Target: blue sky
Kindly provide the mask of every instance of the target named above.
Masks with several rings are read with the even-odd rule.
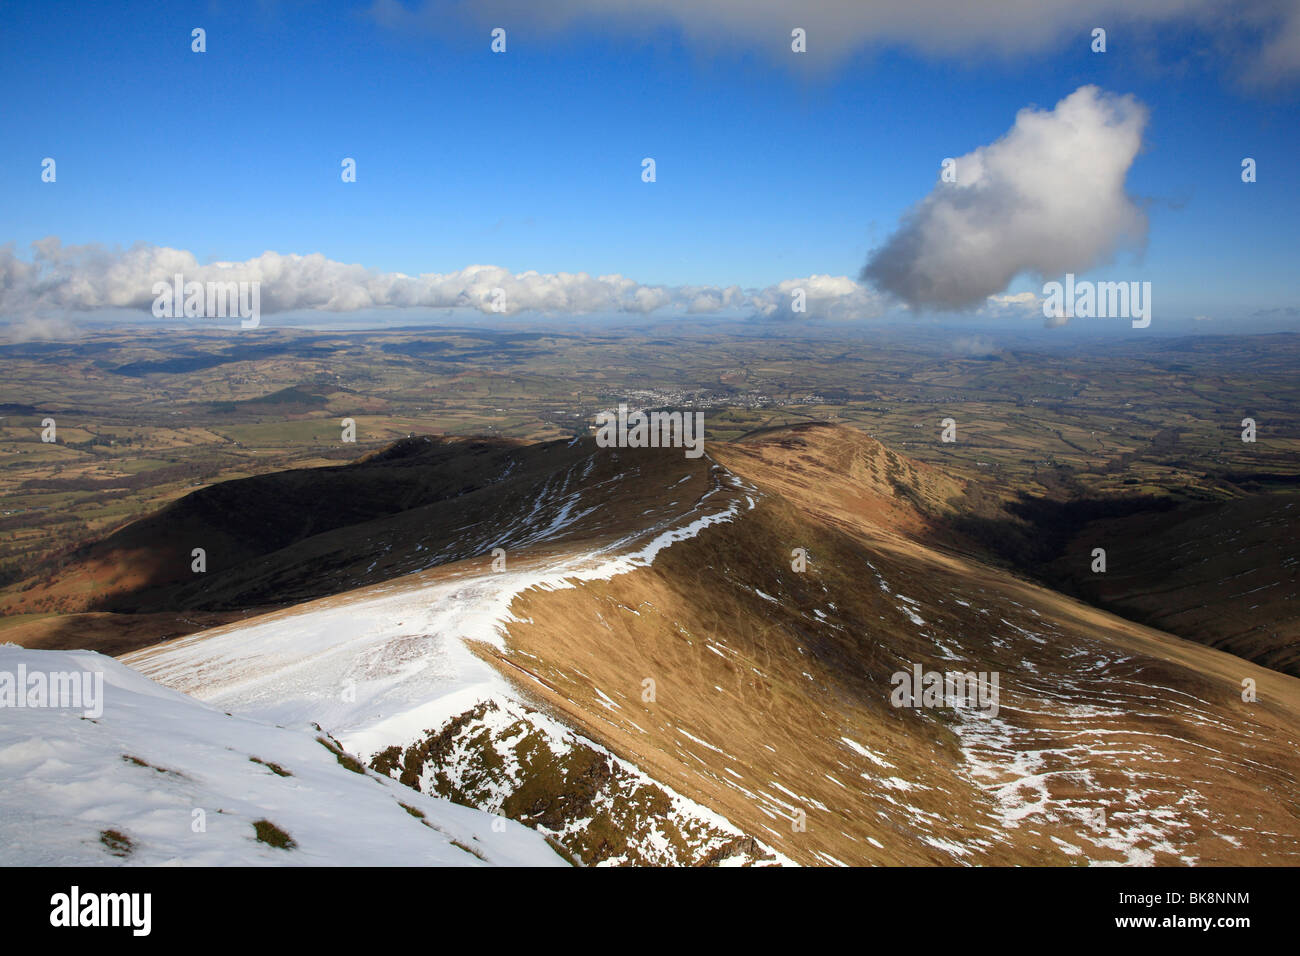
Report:
[[[643,283],[762,287],[812,273],[856,277],[869,252],[934,185],[940,161],[997,140],[1025,106],[1050,107],[1084,83],[1135,96],[1151,110],[1142,151],[1130,170],[1127,189],[1146,207],[1151,225],[1143,250],[1121,252],[1109,272],[1153,281],[1170,311],[1242,320],[1255,309],[1296,306],[1294,257],[1300,198],[1294,163],[1300,149],[1296,82],[1248,86],[1229,56],[1188,56],[1206,44],[1193,29],[1111,28],[1106,54],[1092,54],[1085,34],[1012,54],[933,54],[882,41],[807,69],[738,42],[702,46],[670,23],[619,31],[590,18],[554,31],[504,17],[509,51],[493,55],[486,25],[450,6],[436,29],[394,29],[378,23],[365,4],[8,4],[0,42],[0,72],[7,92],[0,162],[0,243],[15,242],[20,258],[41,237],[115,247],[140,242],[191,250],[200,262],[247,259],[263,252],[310,253],[387,272],[451,272],[476,263],[543,272],[620,273]],[[1243,156],[1258,160],[1259,182],[1240,182]],[[207,30],[207,53],[190,52],[190,28]],[[340,182],[341,158],[357,159],[357,183]],[[57,184],[40,182],[40,161],[57,160]],[[641,182],[641,158],[656,159],[658,182]],[[1022,277],[1010,290],[1038,288],[1041,281]]]

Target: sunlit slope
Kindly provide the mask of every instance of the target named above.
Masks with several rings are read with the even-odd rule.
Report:
[[[514,611],[529,622],[509,626],[512,660],[531,672],[519,682],[586,729],[800,862],[1197,862],[1296,862],[1300,850],[1297,738],[1300,686],[1295,680],[1123,621],[1026,582],[912,542],[854,503],[843,478],[842,459],[855,439],[839,430],[813,429],[714,453],[762,492],[755,510],[669,550],[650,569],[562,592],[525,595]],[[1001,674],[1001,709],[996,718],[977,710],[894,708],[890,675],[918,664],[927,670]],[[792,549],[807,548],[807,571],[791,570]],[[1259,701],[1242,701],[1242,681],[1255,681]],[[644,680],[655,680],[655,702],[643,701]],[[860,455],[875,454],[874,443],[861,439]],[[800,810],[806,815],[806,833],[795,828]],[[823,447],[832,467],[817,465]]]

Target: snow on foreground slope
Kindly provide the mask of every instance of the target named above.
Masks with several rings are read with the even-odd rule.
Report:
[[[662,550],[753,507],[752,489],[713,463],[710,490],[672,517],[596,551],[533,562],[517,552],[507,572],[453,570],[417,575],[178,639],[124,656],[123,660],[158,681],[228,711],[287,726],[321,725],[368,764],[381,754],[423,747],[430,736],[445,728],[452,761],[403,775],[404,782],[496,812],[535,802],[535,777],[548,774],[562,779],[543,799],[572,811],[527,813],[528,819],[582,860],[603,863],[787,862],[707,808],[685,798],[597,744],[523,703],[509,682],[466,644],[472,641],[504,653],[503,631],[515,596],[531,589],[555,591],[649,566]],[[391,756],[384,763],[394,773],[397,764]],[[578,776],[580,796],[569,792]]]
[[[224,712],[159,685],[114,660],[92,652],[35,651],[0,644],[0,673],[103,673],[103,711],[97,718],[78,708],[3,708],[0,720],[0,865],[176,864],[199,865],[565,865],[540,835],[512,821],[418,793],[374,773],[349,770],[326,737],[310,729],[288,729]],[[287,850],[259,840],[255,822],[268,821],[294,841]]]

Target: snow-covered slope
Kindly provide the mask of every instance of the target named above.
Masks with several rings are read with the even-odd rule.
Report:
[[[211,865],[564,865],[540,834],[512,821],[416,792],[357,765],[326,735],[309,728],[290,729],[222,711],[157,684],[116,661],[92,652],[32,651],[5,644],[0,647],[0,674],[103,674],[102,714],[96,708],[6,707],[0,711],[0,863],[7,865],[164,864]],[[284,834],[293,845],[277,846]]]

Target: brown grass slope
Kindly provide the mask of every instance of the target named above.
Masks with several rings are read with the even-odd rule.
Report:
[[[713,449],[713,456],[762,492],[754,510],[663,552],[652,567],[569,590],[525,595],[518,600],[503,672],[573,726],[800,862],[1069,864],[1087,860],[1142,863],[1300,863],[1299,681],[1119,619],[999,571],[912,541],[904,531],[940,517],[896,512],[887,451],[847,429],[808,427]],[[895,708],[890,701],[890,675],[919,663],[927,670],[1000,673],[1001,712],[996,720],[971,710]],[[953,489],[939,476],[899,465],[917,502],[937,509]],[[807,571],[790,568],[794,548],[808,550]],[[1255,682],[1258,700],[1242,701],[1244,679]]]

